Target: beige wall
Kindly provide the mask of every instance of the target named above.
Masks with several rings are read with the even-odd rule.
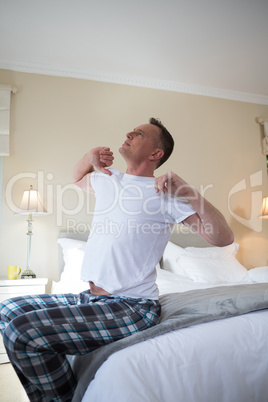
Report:
[[[235,241],[240,244],[238,259],[248,268],[268,264],[268,220],[255,219],[261,206],[253,201],[268,193],[267,175],[264,156],[261,149],[261,129],[254,119],[259,116],[268,117],[268,107],[260,105],[193,95],[81,80],[12,72],[0,70],[0,83],[16,85],[18,91],[12,98],[11,121],[11,155],[4,158],[2,217],[0,240],[1,252],[0,276],[4,278],[8,264],[19,264],[24,270],[26,262],[26,217],[14,215],[12,203],[19,204],[23,191],[31,184],[39,189],[51,215],[35,218],[32,245],[32,267],[39,276],[47,276],[51,281],[59,278],[58,266],[59,250],[56,242],[60,231],[71,227],[82,231],[92,218],[85,211],[94,206],[94,200],[75,190],[72,185],[72,168],[89,148],[99,145],[111,146],[115,154],[114,166],[124,170],[125,165],[117,150],[122,143],[126,132],[145,122],[152,116],[160,118],[172,133],[176,142],[176,148],[170,160],[158,172],[159,176],[169,170],[173,170],[199,189],[205,189],[205,195],[224,215],[235,233]],[[231,197],[228,208],[228,198],[236,183],[240,183]]]

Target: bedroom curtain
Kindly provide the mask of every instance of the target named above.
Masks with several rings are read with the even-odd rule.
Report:
[[[10,108],[11,92],[16,92],[16,91],[12,86],[6,85],[1,85],[0,83],[0,156],[8,156],[9,154],[9,145],[10,123]]]
[[[263,125],[264,127],[264,131],[263,148],[263,153],[266,155],[268,155],[268,121],[264,121]]]
[[[0,231],[1,229],[2,213],[2,193],[3,177],[3,161],[4,157],[2,156],[0,156]]]
[[[266,156],[267,170],[268,173],[268,121],[266,121],[262,124],[264,124],[264,131],[263,148],[263,152]]]
[[[9,156],[9,145],[10,123],[10,108],[11,92],[16,92],[16,88],[15,88],[10,85],[0,85],[0,229],[1,227],[1,214],[2,210],[1,206],[2,200],[2,188],[4,156]]]

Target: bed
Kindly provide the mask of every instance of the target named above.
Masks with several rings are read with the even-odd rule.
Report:
[[[162,307],[161,322],[155,327],[101,348],[84,356],[69,358],[78,381],[73,401],[120,402],[170,402],[174,401],[193,402],[267,402],[268,384],[267,378],[268,368],[268,267],[258,267],[249,271],[240,264],[236,257],[239,245],[235,244],[225,247],[200,247],[195,236],[177,236],[168,243],[162,259],[157,267],[157,279]],[[73,239],[74,235],[63,233],[58,241],[63,254],[63,270],[59,281],[53,283],[52,292],[79,292],[88,287],[80,280],[79,275],[85,247],[85,238]]]

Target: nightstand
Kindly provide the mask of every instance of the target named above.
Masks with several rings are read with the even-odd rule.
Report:
[[[48,282],[48,278],[35,278],[33,279],[20,279],[12,280],[0,279],[0,302],[6,299],[18,296],[38,294],[42,294],[46,293],[45,288]],[[3,342],[2,336],[0,334],[0,364],[8,362],[9,360],[4,347]]]

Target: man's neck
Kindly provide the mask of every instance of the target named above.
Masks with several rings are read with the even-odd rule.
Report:
[[[154,169],[150,166],[148,167],[147,165],[146,167],[139,165],[141,166],[129,166],[128,164],[127,168],[126,173],[131,175],[147,177],[154,177]]]

